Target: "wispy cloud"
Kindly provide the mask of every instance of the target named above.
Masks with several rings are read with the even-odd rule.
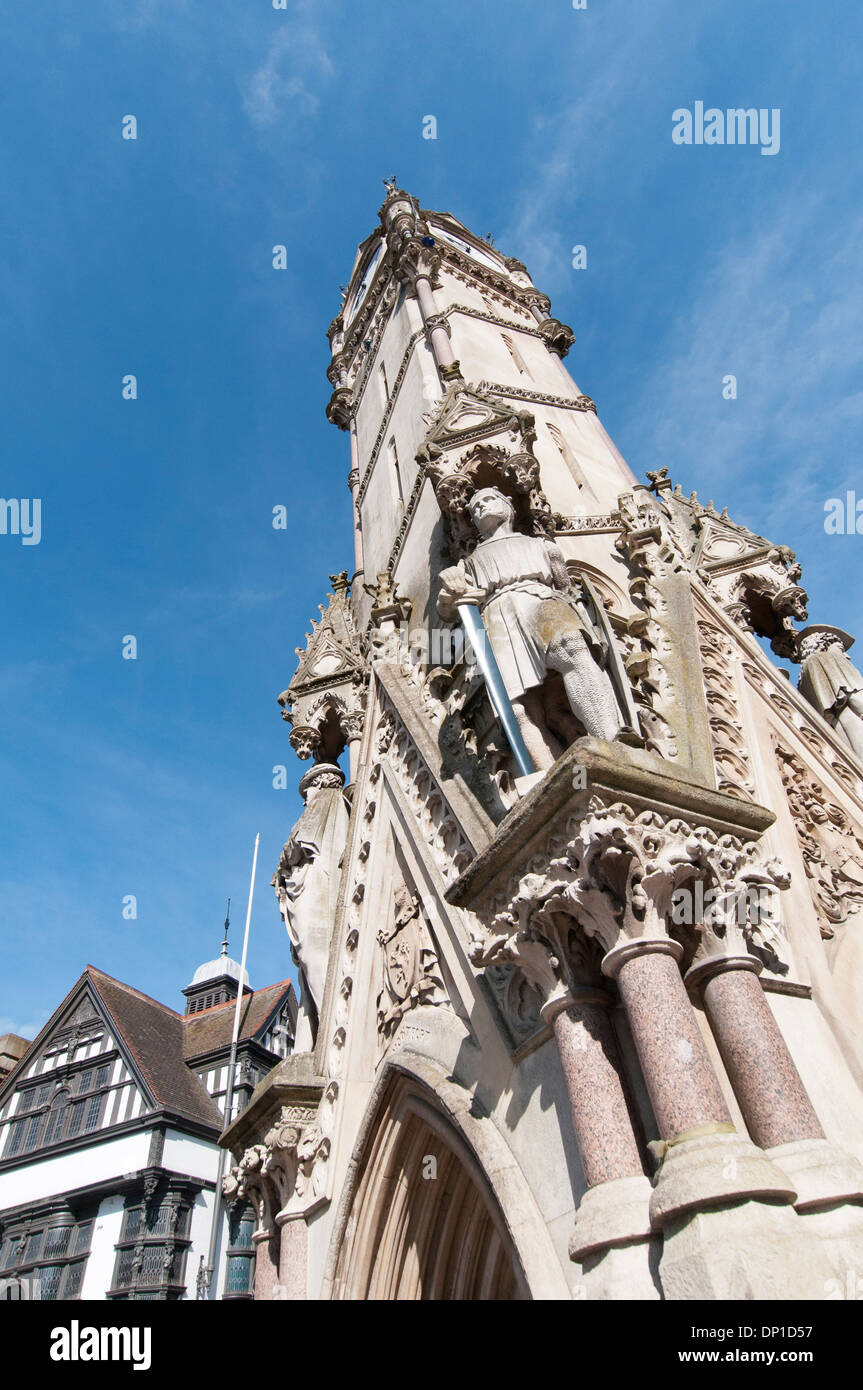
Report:
[[[597,36],[578,30],[579,18],[574,14],[572,54],[577,95],[556,110],[547,109],[531,123],[529,173],[513,200],[514,216],[500,240],[528,265],[537,283],[553,278],[570,262],[565,252],[569,242],[559,216],[562,207],[572,202],[589,183],[595,191],[596,178],[607,164],[609,178],[619,178],[620,115],[644,110],[659,84],[663,83],[679,59],[679,51],[671,42],[656,50],[656,36],[677,18],[678,7],[669,0],[656,0],[647,7],[629,7],[625,27],[614,28],[613,53],[600,46],[607,41],[607,31],[600,30]],[[644,62],[645,51],[650,51],[652,62]]]
[[[624,432],[648,440],[653,456],[673,466],[692,459],[717,479],[717,504],[733,501],[732,484],[758,481],[764,492],[764,525],[780,540],[785,526],[810,509],[820,525],[824,496],[850,486],[859,469],[846,441],[849,432],[863,420],[863,354],[856,295],[857,253],[863,233],[863,214],[855,213],[837,221],[820,200],[796,188],[771,203],[769,221],[753,208],[749,227],[735,217],[718,246],[708,247],[686,311],[671,321],[624,416]],[[723,400],[720,383],[727,373],[737,377],[738,399]],[[808,256],[812,246],[820,248],[817,258]]]
[[[44,1025],[50,1015],[46,1011],[29,1018],[24,1017],[23,1021],[19,1018],[8,1015],[0,1015],[0,1035],[10,1033],[26,1039],[32,1041]]]
[[[264,60],[248,81],[243,94],[243,105],[247,114],[256,125],[267,127],[274,125],[289,110],[313,117],[319,109],[321,97],[314,84],[331,78],[335,70],[319,31],[309,15],[309,8],[306,4],[287,21],[280,21],[280,27],[270,42]]]

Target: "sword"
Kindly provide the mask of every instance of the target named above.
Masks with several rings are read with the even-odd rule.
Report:
[[[477,604],[470,602],[455,603],[467,639],[476,655],[477,663],[484,678],[491,704],[503,728],[522,775],[529,775],[535,771],[532,760],[527,750],[490,643]]]

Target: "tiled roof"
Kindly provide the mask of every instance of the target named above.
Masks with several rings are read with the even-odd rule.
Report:
[[[85,972],[127,1046],[144,1081],[158,1105],[178,1114],[221,1130],[223,1122],[218,1108],[202,1083],[186,1066],[184,1058],[184,1017],[175,1011],[88,965]]]
[[[236,1002],[231,1000],[184,1018],[184,1055],[187,1061],[223,1047],[229,1047],[232,1035]],[[293,984],[289,979],[244,995],[239,1036],[240,1040],[253,1038],[262,1031],[273,1014],[289,1000],[293,1000]],[[295,1018],[296,1007],[290,1011]]]

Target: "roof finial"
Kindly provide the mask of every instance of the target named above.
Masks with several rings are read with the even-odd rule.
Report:
[[[221,957],[227,957],[228,945],[228,933],[229,929],[230,897],[227,901],[226,916],[224,927],[224,938],[221,947]]]

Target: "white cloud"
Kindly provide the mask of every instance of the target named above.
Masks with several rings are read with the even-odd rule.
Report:
[[[50,1016],[49,1012],[45,1011],[22,1021],[12,1016],[0,1015],[0,1035],[11,1033],[31,1041],[35,1038]]]
[[[283,22],[269,44],[264,62],[254,71],[243,92],[243,106],[248,116],[257,125],[272,126],[290,109],[308,116],[316,115],[320,104],[320,96],[312,84],[317,80],[324,81],[333,75],[334,68],[316,27],[299,12],[299,17],[293,15],[291,24]]]

